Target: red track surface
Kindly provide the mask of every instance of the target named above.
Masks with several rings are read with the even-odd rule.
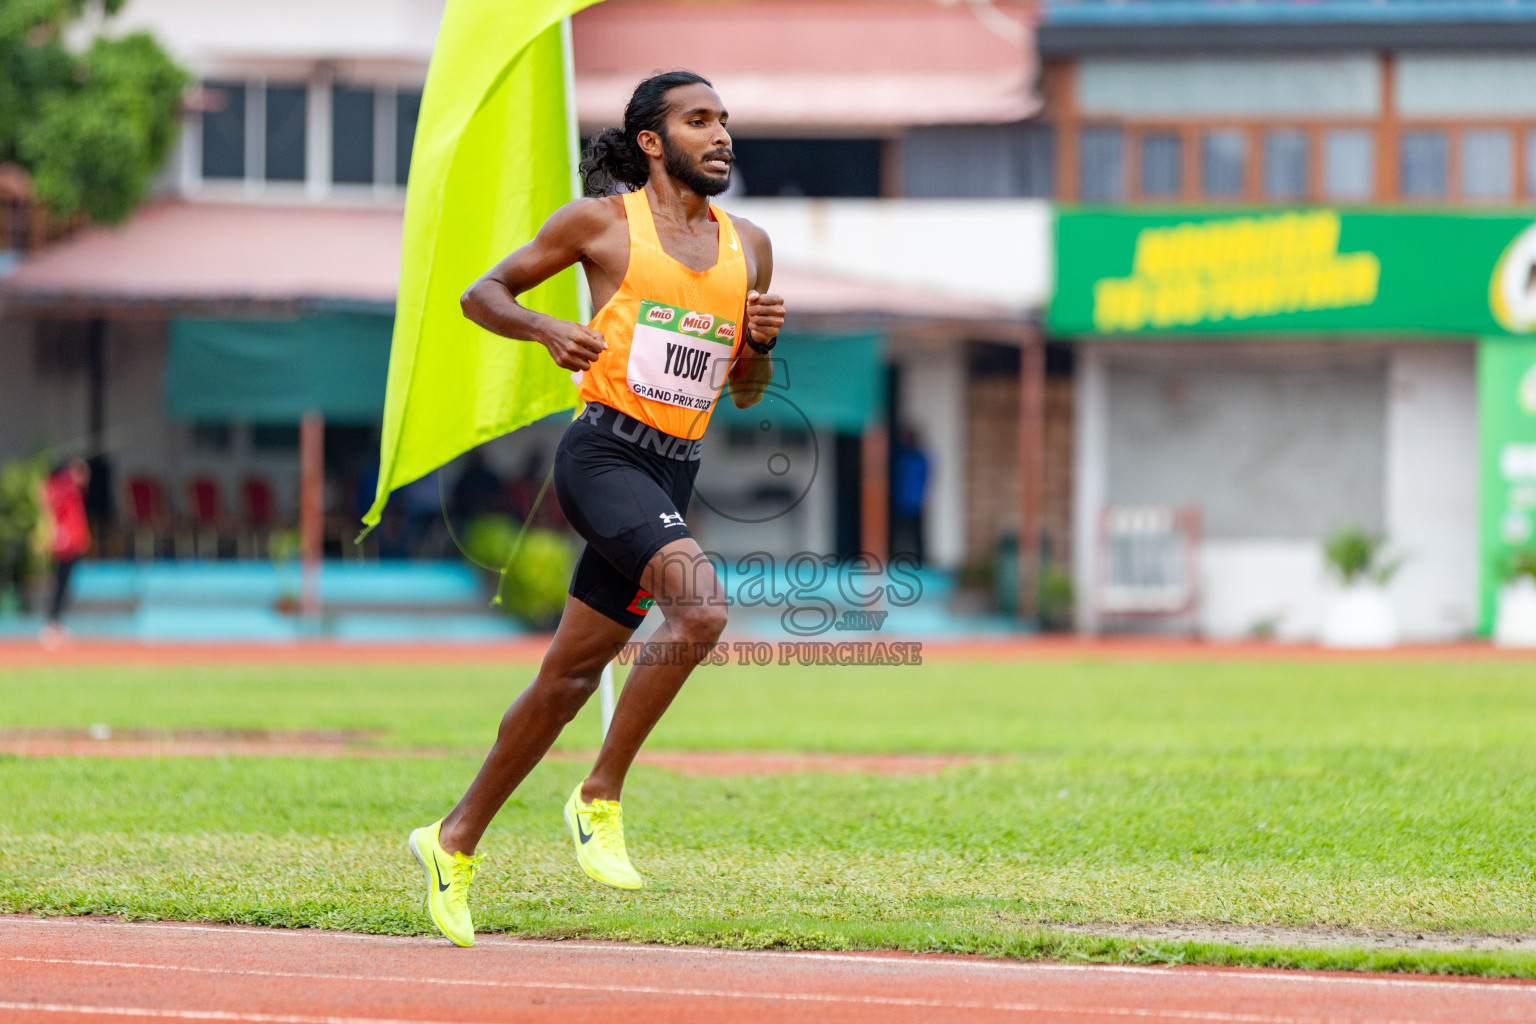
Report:
[[[1232,1022],[1236,1024],[1369,1024],[1528,1022],[1536,1019],[1536,983],[1224,969],[1082,966],[913,955],[751,952],[580,942],[535,942],[484,936],[473,950],[459,950],[442,940],[176,924],[125,924],[101,919],[0,917],[0,1020],[53,1022],[118,1018],[240,1021],[261,1024],[350,1024],[430,1021],[457,1024],[551,1020],[565,1024],[650,1022],[784,1021],[915,1022]]]
[[[361,645],[314,641],[286,644],[218,643],[148,644],[121,641],[77,640],[58,651],[47,651],[34,641],[0,640],[0,669],[40,666],[222,664],[387,664],[432,663],[494,664],[539,662],[543,657],[550,637],[537,635],[504,643],[470,644],[387,644]],[[1408,645],[1382,651],[1326,649],[1315,645],[1254,642],[1211,643],[1185,640],[1134,637],[1089,639],[1060,636],[922,642],[923,661],[979,660],[1017,662],[1076,660],[1151,661],[1203,660],[1218,661],[1376,661],[1457,660],[1536,661],[1536,651],[1500,649],[1484,642]]]

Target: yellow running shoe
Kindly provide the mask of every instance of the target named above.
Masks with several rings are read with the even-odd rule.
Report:
[[[446,937],[461,947],[474,946],[474,927],[467,903],[467,889],[485,855],[467,857],[460,853],[449,854],[438,844],[442,819],[430,825],[416,829],[409,835],[408,846],[427,876],[426,908],[433,922]]]
[[[564,807],[564,818],[570,831],[580,866],[594,880],[617,889],[636,890],[643,887],[643,881],[630,863],[625,847],[622,826],[622,812],[618,801],[600,800],[584,802],[581,797],[582,784],[578,783]]]

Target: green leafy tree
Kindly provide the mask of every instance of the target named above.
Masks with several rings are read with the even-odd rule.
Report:
[[[43,520],[42,489],[47,464],[45,455],[38,455],[31,458],[12,461],[0,466],[0,613],[19,606],[25,581],[42,570],[46,561],[45,552],[40,542],[43,538],[41,526]]]
[[[0,162],[15,161],[31,174],[36,198],[54,214],[67,217],[83,211],[96,221],[121,222],[143,198],[175,141],[181,98],[190,78],[149,35],[140,32],[119,37],[97,36],[83,52],[72,52],[64,43],[65,28],[95,6],[110,17],[126,0],[0,0]]]

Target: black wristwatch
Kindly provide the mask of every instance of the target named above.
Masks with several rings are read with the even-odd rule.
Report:
[[[777,336],[771,339],[768,343],[764,344],[757,342],[749,332],[746,342],[749,347],[759,354],[765,355],[772,351],[777,342]]]

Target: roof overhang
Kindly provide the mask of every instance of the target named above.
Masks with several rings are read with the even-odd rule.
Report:
[[[175,201],[151,204],[119,227],[91,227],[33,256],[0,281],[0,303],[41,316],[161,317],[178,315],[279,316],[308,311],[393,313],[398,285],[403,216],[400,208],[351,209]],[[782,265],[776,268],[773,290],[785,296],[795,322],[825,328],[847,325],[964,324],[976,327],[1020,322],[1017,314],[1002,306],[906,285],[900,287]]]
[[[8,305],[58,313],[108,315],[200,311],[237,313],[315,308],[392,310],[398,281],[403,215],[399,209],[354,209],[169,201],[147,205],[121,226],[92,226],[22,262],[0,285],[0,299]]]
[[[1030,85],[1016,70],[938,73],[914,69],[910,71],[757,73],[729,72],[708,77],[728,107],[733,128],[744,126],[754,134],[817,132],[836,129],[859,131],[897,129],[907,126],[1008,123],[1024,120],[1037,112],[1040,104]],[[583,126],[622,124],[626,106],[638,80],[635,74],[579,75],[576,85],[577,109]]]
[[[1003,123],[1025,119],[1039,110],[1033,5],[1009,2],[948,4],[887,0],[800,2],[793,0],[755,0],[726,4],[687,3],[674,0],[613,0],[585,9],[573,18],[577,108],[583,126],[620,124],[634,85],[661,69],[688,68],[710,79],[723,100],[734,128],[755,134],[841,130],[879,131],[913,125]]]
[[[1058,0],[1047,4],[1038,33],[1040,52],[1046,57],[1110,53],[1309,50],[1313,51],[1427,49],[1517,49],[1536,45],[1536,0],[1332,0],[1304,3],[1275,0],[1239,3],[1214,3],[1203,0],[1158,0],[1154,2],[1107,2],[1103,0]]]

